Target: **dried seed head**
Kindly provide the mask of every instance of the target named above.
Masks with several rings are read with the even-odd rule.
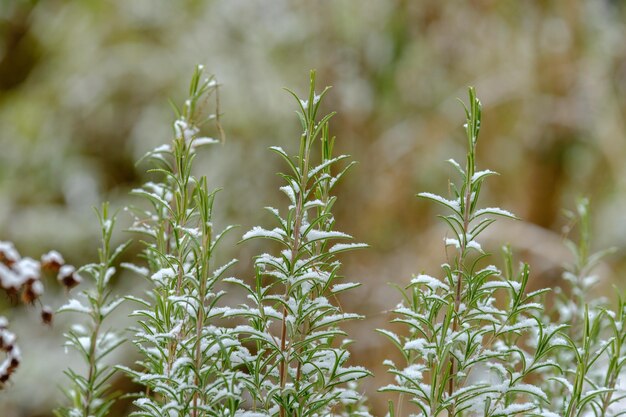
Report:
[[[57,274],[62,266],[65,264],[65,260],[59,252],[52,250],[47,253],[41,256],[41,266],[43,270],[49,272]]]
[[[21,257],[15,248],[12,242],[0,241],[0,262],[1,262],[10,267],[14,264],[19,261]]]
[[[51,325],[53,321],[53,310],[48,306],[43,306],[41,312],[41,314],[42,322],[47,325]]]
[[[77,274],[74,266],[70,265],[65,265],[60,268],[57,278],[59,282],[63,285],[69,290],[79,284],[82,280],[81,276]]]
[[[13,267],[13,269],[16,273],[20,279],[22,283],[26,284],[30,284],[40,279],[41,271],[40,263],[29,257],[19,260]]]
[[[0,365],[0,384],[2,384],[6,382],[14,372],[20,363],[21,357],[20,351],[15,342],[16,338],[14,334],[7,330],[8,320],[4,317],[0,316],[0,350],[1,350],[7,353],[7,357]]]

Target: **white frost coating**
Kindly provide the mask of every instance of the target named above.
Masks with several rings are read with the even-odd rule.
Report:
[[[454,166],[456,168],[462,172],[464,172],[464,171],[461,166],[456,160],[452,159],[448,159],[447,163],[448,162]]]
[[[27,257],[20,260],[13,266],[14,271],[25,281],[29,279],[38,279],[40,274],[40,266],[39,262]]]
[[[418,196],[436,201],[447,206],[452,209],[456,211],[460,211],[460,205],[458,201],[448,200],[444,198],[441,196],[431,193],[426,192],[422,192],[418,194]]]
[[[54,250],[52,250],[47,253],[41,256],[41,259],[42,263],[47,264],[56,263],[60,265],[62,265],[65,263],[64,259],[60,253]]]
[[[318,199],[310,201],[309,201],[304,204],[304,210],[316,207],[325,207],[326,205],[327,204]]]
[[[404,350],[414,350],[419,351],[420,355],[427,356],[431,354],[436,354],[436,348],[435,344],[428,342],[426,339],[421,338],[410,340],[404,344]]]
[[[538,407],[531,403],[523,403],[521,404],[512,404],[503,409],[498,412],[498,414],[505,415],[515,415],[523,412],[527,412],[533,410]]]
[[[279,188],[279,189],[287,195],[293,205],[294,203],[295,205],[296,201],[295,194],[293,188],[289,186],[283,186]]]
[[[121,263],[122,267],[131,271],[141,276],[147,277],[149,274],[149,269],[145,267],[141,267],[131,263],[125,263]]]
[[[287,155],[287,154],[282,147],[278,146],[271,146],[269,149],[276,151],[279,153],[284,154],[282,155]]]
[[[14,271],[9,268],[2,263],[0,263],[0,282],[3,288],[10,288],[17,289],[21,287],[24,283],[21,277],[17,275]]]
[[[167,282],[164,280],[168,278],[172,278],[176,277],[176,272],[172,269],[174,268],[162,268],[151,276],[151,279],[157,282]]]
[[[106,305],[101,308],[100,313],[105,316],[109,314],[116,308],[125,300],[122,299],[117,299],[113,301]]]
[[[163,144],[153,149],[152,153],[167,153],[172,151],[171,146],[168,144]]]
[[[517,331],[527,329],[531,329],[535,327],[536,327],[537,323],[535,320],[527,318],[522,320],[517,323],[510,325],[503,326],[501,330],[500,331],[501,333],[508,332]]]
[[[19,254],[15,248],[12,242],[4,241],[0,241],[0,251],[3,255],[8,261],[15,262],[19,260],[20,259],[20,255]]]
[[[414,364],[409,366],[402,370],[402,375],[409,379],[413,380],[414,381],[423,379],[423,375],[422,371],[426,368],[422,365],[416,364]]]
[[[353,238],[349,235],[341,232],[335,231],[326,231],[312,229],[305,235],[309,241],[327,239],[335,238],[334,239],[340,238],[344,238],[348,239]]]
[[[246,411],[238,410],[235,415],[235,417],[270,417],[270,415],[265,413],[250,411]]]
[[[359,283],[340,283],[342,284],[337,284],[332,287],[331,292],[332,293],[336,293],[350,289],[358,287],[362,284]]]
[[[370,247],[366,244],[362,243],[350,243],[346,244],[341,243],[333,245],[329,250],[329,253],[333,253],[347,250],[356,249],[366,248]]]
[[[531,393],[547,402],[549,402],[549,401],[544,391],[538,387],[530,384],[521,383],[523,384],[516,384],[515,387],[518,390],[522,390]]]
[[[485,208],[477,210],[474,215],[474,217],[477,217],[484,214],[489,214],[500,215],[502,216],[515,218],[516,216],[512,213],[506,210],[501,209],[496,207],[488,207],[490,208]]]
[[[411,284],[424,284],[433,290],[436,290],[440,288],[446,290],[444,291],[449,291],[449,286],[440,280],[431,276],[423,274],[421,274],[411,280]]]
[[[67,303],[58,309],[58,312],[67,311],[71,311],[85,313],[89,314],[92,312],[91,308],[84,305],[78,300],[76,299],[70,299]]]
[[[244,234],[242,239],[245,240],[253,238],[262,237],[278,239],[282,239],[285,234],[283,230],[279,228],[276,228],[270,231],[262,228],[258,226],[255,226],[249,231]]]
[[[489,170],[482,170],[484,171],[479,171],[474,173],[474,174],[471,178],[471,182],[474,182],[483,177],[489,175],[497,174],[497,172]]]
[[[174,122],[174,128],[177,137],[182,137],[186,141],[190,141],[198,134],[199,130],[196,126],[187,123],[187,121],[182,118]]]
[[[195,147],[204,146],[206,145],[220,143],[220,141],[214,138],[206,137],[201,137],[194,139],[190,146]]]
[[[41,281],[39,279],[31,284],[31,289],[35,295],[39,296],[43,295],[44,291],[44,287]]]
[[[105,286],[107,286],[110,280],[115,273],[116,271],[115,267],[109,267],[105,273],[103,282]]]
[[[482,252],[482,248],[480,244],[477,242],[473,240],[467,243],[467,248],[471,248],[477,250],[477,251]]]
[[[444,239],[445,243],[445,246],[453,246],[457,249],[460,249],[461,246],[458,240],[456,239],[450,238],[446,238]]]
[[[315,176],[316,175],[325,168],[333,164],[334,163],[344,159],[348,158],[348,155],[340,155],[340,156],[327,160],[316,166],[309,171],[308,176],[309,179]]]

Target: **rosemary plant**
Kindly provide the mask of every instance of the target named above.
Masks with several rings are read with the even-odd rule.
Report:
[[[213,78],[203,78],[203,67],[198,67],[192,79],[188,98],[173,125],[174,139],[172,144],[162,146],[149,153],[149,159],[157,166],[151,171],[161,177],[161,182],[149,182],[133,193],[145,198],[151,204],[151,209],[134,211],[136,217],[132,230],[147,236],[145,251],[148,267],[128,266],[149,279],[152,289],[146,299],[132,298],[142,306],[132,314],[140,319],[134,342],[141,353],[140,370],[123,369],[139,383],[145,385],[146,391],[134,402],[138,409],[133,416],[233,416],[240,405],[242,388],[237,367],[243,360],[239,343],[233,330],[216,326],[213,319],[222,313],[215,306],[223,294],[215,291],[215,285],[235,260],[221,266],[216,265],[215,256],[216,249],[224,232],[216,232],[212,222],[214,200],[217,190],[209,191],[206,177],[196,178],[191,171],[197,147],[220,142],[214,139],[199,136],[199,128],[204,121],[218,119],[217,115],[203,116],[202,112],[209,98],[217,95],[217,84]]]
[[[65,334],[67,346],[80,354],[86,364],[86,375],[70,369],[64,371],[71,383],[66,394],[71,403],[54,411],[58,417],[102,417],[107,415],[119,393],[111,392],[109,381],[117,370],[105,360],[125,340],[116,331],[105,329],[105,321],[124,300],[110,293],[109,282],[116,272],[114,265],[117,258],[127,246],[129,242],[124,243],[115,249],[111,248],[111,238],[116,218],[109,215],[108,204],[103,204],[101,211],[97,212],[100,223],[102,236],[99,252],[99,263],[86,265],[75,272],[91,277],[95,285],[81,292],[83,301],[76,298],[72,299],[57,311],[62,312],[77,312],[87,319],[85,324],[76,324]]]
[[[395,309],[396,321],[408,326],[408,335],[402,337],[388,330],[379,330],[401,351],[405,364],[397,365],[390,361],[385,362],[397,382],[380,389],[400,394],[398,401],[389,405],[390,416],[409,414],[403,407],[407,401],[417,408],[418,416],[498,416],[533,415],[541,403],[549,401],[542,389],[531,384],[528,376],[544,367],[554,366],[548,359],[560,328],[544,325],[538,317],[543,307],[538,301],[545,290],[526,293],[529,276],[529,265],[522,265],[519,271],[514,271],[511,252],[505,247],[505,269],[501,271],[493,265],[480,268],[487,256],[476,238],[500,216],[515,218],[510,212],[497,208],[479,208],[479,198],[484,179],[496,173],[489,170],[478,171],[476,167],[476,150],[481,123],[481,105],[473,89],[469,88],[469,106],[465,108],[467,120],[465,126],[468,152],[465,168],[453,160],[449,161],[461,177],[460,185],[452,184],[452,200],[427,192],[418,195],[443,206],[450,214],[440,216],[449,227],[451,237],[444,240],[450,262],[442,265],[442,277],[438,278],[424,274],[417,275],[403,292],[403,302]],[[534,348],[526,346],[525,339],[532,333],[537,334]]]
[[[566,242],[574,257],[574,262],[566,267],[562,277],[569,288],[556,288],[559,296],[555,301],[555,314],[563,328],[562,336],[567,342],[567,348],[556,350],[553,356],[554,361],[563,365],[561,374],[547,377],[546,385],[548,394],[551,399],[550,408],[556,415],[569,416],[612,416],[624,414],[626,391],[618,383],[626,362],[625,350],[626,330],[622,325],[626,319],[626,312],[623,298],[618,298],[617,311],[609,310],[606,300],[588,297],[599,278],[592,274],[600,261],[613,250],[590,253],[591,239],[588,200],[582,199],[578,202],[576,213],[571,215],[573,222],[578,223],[579,237],[577,242],[571,241]],[[569,295],[564,294],[564,289],[568,290]]]
[[[246,362],[248,373],[245,382],[252,399],[244,414],[254,416],[307,417],[335,415],[369,415],[360,405],[360,395],[350,383],[370,374],[364,367],[348,365],[350,341],[342,338],[346,334],[337,327],[346,320],[359,319],[358,315],[344,312],[330,300],[338,293],[352,289],[359,284],[340,282],[340,263],[336,257],[338,253],[367,246],[359,243],[336,243],[352,239],[349,235],[336,230],[332,209],[336,199],[331,193],[337,182],[354,163],[349,163],[334,175],[333,168],[348,157],[344,155],[333,157],[334,138],[329,137],[329,121],[334,113],[318,117],[319,108],[328,87],[318,95],[315,91],[315,72],[311,72],[309,93],[305,100],[290,92],[297,101],[302,129],[298,156],[293,157],[279,147],[270,148],[283,159],[289,168],[287,173],[280,174],[286,183],[281,189],[289,199],[289,206],[282,211],[271,207],[267,208],[276,221],[276,227],[270,231],[257,226],[243,235],[243,240],[263,238],[278,245],[281,251],[274,255],[264,253],[255,259],[256,272],[253,286],[238,280],[229,280],[245,288],[251,303],[236,309],[228,309],[225,315],[243,317],[249,322],[236,328],[237,332],[253,346],[251,355]]]

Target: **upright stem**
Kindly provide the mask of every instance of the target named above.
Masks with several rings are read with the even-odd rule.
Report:
[[[303,140],[301,159],[301,179],[297,196],[295,211],[293,238],[293,244],[291,250],[291,269],[292,275],[295,271],[295,262],[301,243],[301,230],[304,213],[303,209],[304,203],[304,192],[308,183],[309,149],[310,133],[313,127],[310,121],[306,134]],[[280,384],[281,389],[285,388],[287,379],[286,370],[286,366],[289,361],[287,349],[287,319],[288,313],[286,307],[283,307],[282,323],[281,328],[281,346],[282,358],[279,366]],[[287,282],[284,297],[286,302],[288,301],[290,289],[290,284]],[[280,417],[285,417],[285,410],[283,404],[280,407]]]

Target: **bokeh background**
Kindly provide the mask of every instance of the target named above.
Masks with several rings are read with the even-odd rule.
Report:
[[[35,256],[54,248],[76,266],[95,259],[98,242],[97,222],[91,208],[108,199],[115,209],[133,203],[127,192],[146,179],[145,166],[134,162],[151,148],[169,141],[173,116],[167,101],[181,102],[195,64],[202,64],[219,79],[222,121],[227,137],[225,145],[208,150],[199,160],[199,170],[224,190],[219,195],[220,222],[241,224],[239,236],[254,225],[270,225],[271,220],[261,207],[287,202],[277,190],[281,161],[266,149],[275,144],[296,153],[299,126],[292,99],[280,89],[286,86],[304,94],[310,69],[317,69],[319,85],[333,85],[323,110],[339,112],[331,124],[338,152],[350,154],[360,163],[338,188],[337,227],[372,245],[369,250],[344,256],[345,275],[365,284],[340,301],[345,308],[368,316],[348,329],[355,341],[353,360],[371,368],[377,374],[363,385],[378,416],[383,413],[387,398],[375,390],[388,381],[381,363],[392,347],[373,329],[387,326],[388,312],[400,299],[389,283],[405,284],[415,272],[435,274],[444,258],[444,227],[436,218],[438,208],[414,197],[420,191],[445,193],[452,172],[445,159],[464,160],[463,111],[456,98],[465,98],[467,85],[475,86],[483,103],[483,123],[478,156],[479,165],[502,174],[488,181],[483,204],[515,211],[522,221],[502,220],[482,241],[496,255],[500,244],[511,243],[519,259],[531,262],[533,288],[558,285],[563,264],[571,260],[562,243],[566,219],[561,210],[573,208],[578,196],[591,197],[595,248],[614,246],[617,250],[598,271],[604,280],[596,295],[614,294],[611,284],[625,290],[626,251],[626,3],[619,1],[549,1],[473,0],[459,3],[434,0],[321,0],[317,1],[257,0],[0,0],[0,240],[13,240],[22,255]],[[39,324],[36,310],[15,305],[0,297],[0,313],[10,318],[24,352],[24,363],[8,388],[0,392],[0,417],[48,416],[61,399],[62,370],[77,359],[63,352],[61,335],[71,318],[58,317],[52,329]],[[224,248],[224,258],[240,258],[235,275],[251,278],[251,258],[263,248],[258,243],[235,246],[236,236]],[[144,285],[138,278],[122,275],[116,282],[116,292],[140,292]],[[58,308],[64,293],[50,281],[45,300]],[[131,364],[135,357],[129,345],[116,359]],[[114,381],[123,390],[134,389],[123,377]],[[129,320],[121,313],[117,325],[126,326]],[[120,230],[118,241],[129,237]]]

